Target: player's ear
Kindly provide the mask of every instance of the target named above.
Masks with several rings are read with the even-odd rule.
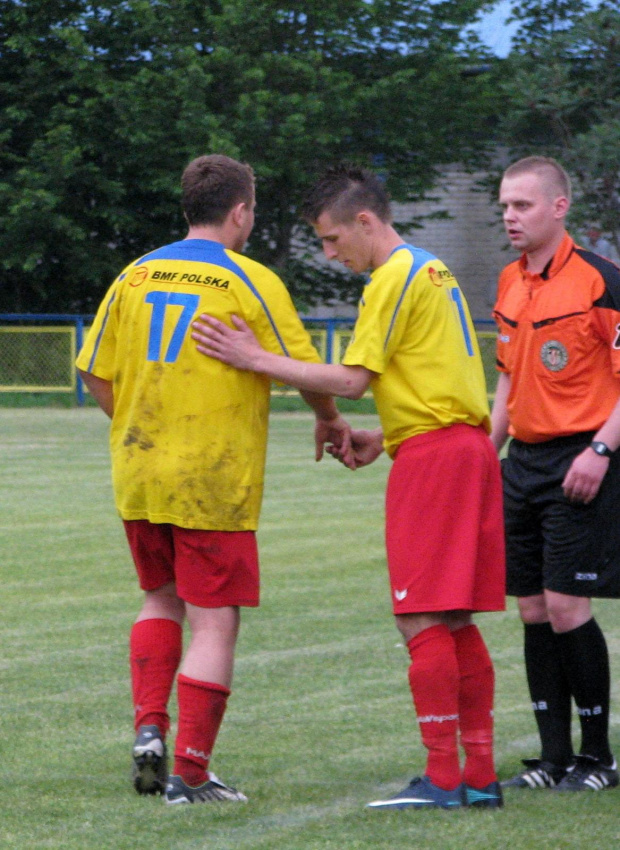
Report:
[[[364,232],[368,232],[371,231],[374,223],[372,215],[367,210],[362,210],[357,214],[356,219],[361,226]]]
[[[230,213],[230,216],[233,222],[236,226],[241,228],[245,223],[249,210],[248,205],[244,202],[240,202],[233,207]]]
[[[567,198],[563,196],[559,196],[554,202],[555,213],[557,218],[564,218],[567,214],[570,206],[570,202]]]

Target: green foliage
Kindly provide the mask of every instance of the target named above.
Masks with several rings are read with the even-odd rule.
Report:
[[[147,0],[111,0],[95,5],[83,0],[0,0],[0,95],[4,108],[0,117],[0,311],[92,312],[112,279],[133,258],[186,232],[178,203],[180,171],[193,156],[214,150],[252,162],[258,177],[258,209],[248,253],[280,272],[301,309],[335,298],[356,302],[363,281],[320,260],[311,230],[298,219],[298,203],[319,170],[344,157],[380,171],[396,201],[414,201],[432,188],[441,164],[457,161],[479,166],[489,151],[508,144],[514,156],[541,150],[558,156],[576,178],[575,225],[596,222],[620,244],[620,13],[614,1],[604,0],[594,9],[586,0],[518,0],[513,11],[521,26],[509,59],[491,59],[467,29],[480,10],[493,5],[490,0],[418,0],[321,0],[285,5],[268,0],[180,0],[174,4]],[[476,72],[487,63],[490,73]]]
[[[527,155],[535,151],[557,156],[575,180],[575,200],[571,220],[577,228],[592,223],[611,235],[620,249],[620,12],[615,2],[603,2],[595,9],[580,0],[553,2],[549,0],[529,0],[516,4],[515,17],[521,24],[514,51],[506,62],[500,83],[507,105],[501,124],[500,138],[508,141],[514,155]]]
[[[472,114],[482,90],[459,74],[476,50],[460,33],[489,0],[422,0],[414,4],[397,0],[322,0],[286,6],[269,0],[149,2],[145,0],[110,0],[94,6],[85,0],[0,0],[0,94],[6,107],[0,122],[0,310],[91,311],[125,262],[185,232],[177,201],[180,171],[191,157],[213,150],[250,160],[259,177],[257,221],[249,252],[283,273],[300,305],[342,293],[356,300],[360,282],[310,265],[300,273],[299,261],[308,241],[308,231],[297,220],[298,201],[317,171],[336,158],[346,157],[384,169],[397,199],[417,197],[434,182],[436,164],[464,158],[475,136]]]
[[[216,120],[201,107],[210,78],[196,58],[192,24],[208,27],[208,15],[199,4],[184,4],[184,9],[145,2],[117,2],[94,8],[86,2],[19,3],[1,0],[0,33],[4,47],[0,59],[0,92],[9,106],[2,119],[0,210],[1,302],[4,310],[93,310],[110,281],[128,260],[184,231],[175,200],[180,169],[197,148],[224,144]],[[195,15],[188,20],[184,13],[195,7]],[[172,33],[173,43],[164,40]]]

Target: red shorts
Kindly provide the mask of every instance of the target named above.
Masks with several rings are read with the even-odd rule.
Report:
[[[259,571],[258,554],[255,531],[232,532],[186,529],[170,524],[153,524],[146,520],[124,521],[125,530],[138,575],[140,586],[145,591],[155,590],[170,582],[175,582],[178,596],[188,603],[205,608],[236,606],[256,607],[259,603]]]
[[[399,446],[389,477],[386,496],[386,545],[394,614],[401,614],[460,610],[471,611],[497,611],[505,608],[505,558],[501,474],[497,454],[483,429],[461,424],[412,437]]]

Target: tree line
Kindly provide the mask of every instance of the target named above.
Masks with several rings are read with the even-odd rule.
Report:
[[[472,27],[479,14],[496,4],[485,0],[307,0],[302,4],[251,0],[100,0],[0,0],[0,312],[92,312],[112,279],[129,260],[186,233],[179,207],[179,176],[185,164],[199,154],[218,151],[252,163],[257,176],[258,213],[248,252],[280,273],[301,308],[330,297],[355,300],[361,281],[316,261],[316,244],[298,215],[298,203],[319,170],[343,157],[381,172],[395,201],[413,201],[431,191],[443,163],[491,169],[498,148],[515,156],[535,152],[557,155],[576,180],[575,223],[596,222],[620,245],[620,13],[614,0],[593,4],[579,0],[515,0],[512,12],[519,25],[510,55],[500,59],[483,46]]]

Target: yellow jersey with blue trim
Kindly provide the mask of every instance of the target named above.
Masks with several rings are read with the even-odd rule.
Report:
[[[248,323],[266,350],[312,363],[321,361],[282,281],[264,266],[211,240],[186,239],[153,251],[128,266],[113,283],[102,302],[77,360],[78,368],[113,383],[114,409],[110,435],[113,482],[117,509],[124,520],[146,519],[153,523],[168,523],[187,528],[228,531],[256,530],[262,499],[267,437],[270,388],[270,378],[250,371],[241,371],[199,353],[191,336],[191,322],[204,311],[231,326],[233,313]]]
[[[375,373],[370,383],[383,429],[385,450],[393,457],[399,445],[410,437],[458,423],[482,426],[490,433],[490,415],[483,367],[476,335],[466,301],[455,278],[442,261],[424,250],[403,243],[393,251],[385,263],[374,270],[363,292],[352,338],[342,361],[346,365],[360,365]]]

